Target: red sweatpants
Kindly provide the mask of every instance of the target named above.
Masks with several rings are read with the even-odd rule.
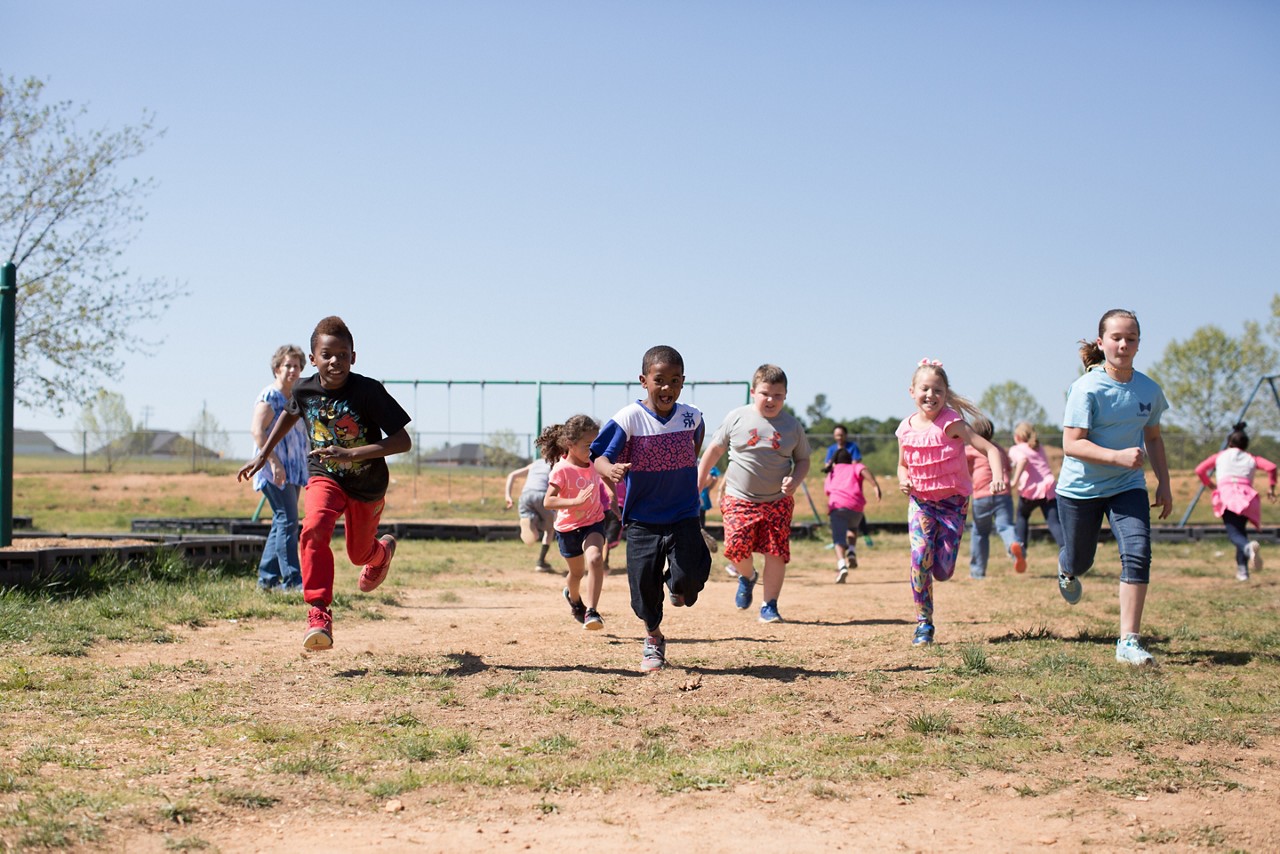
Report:
[[[385,500],[366,502],[351,499],[336,482],[328,478],[312,476],[305,487],[305,513],[299,542],[304,598],[307,603],[327,608],[332,603],[335,568],[331,542],[338,516],[344,516],[347,555],[352,563],[358,566],[371,565],[379,566],[387,560],[387,548],[377,537],[377,530]]]

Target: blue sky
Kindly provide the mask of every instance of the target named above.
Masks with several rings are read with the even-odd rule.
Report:
[[[1237,334],[1247,319],[1265,319],[1280,264],[1280,5],[1263,2],[980,2],[834,3],[674,2],[84,2],[8,0],[0,11],[7,38],[0,73],[48,80],[47,96],[89,105],[89,125],[121,126],[152,110],[167,135],[130,168],[157,181],[143,229],[124,257],[134,274],[182,280],[190,293],[144,335],[162,341],[152,357],[129,356],[118,391],[150,427],[187,428],[205,405],[228,431],[243,431],[275,345],[305,342],[319,317],[340,313],[356,333],[357,371],[381,378],[614,381],[634,379],[647,346],[671,343],[684,353],[689,379],[742,380],[766,360],[784,366],[798,412],[824,392],[836,417],[907,415],[909,374],[922,355],[944,360],[956,389],[976,399],[987,386],[1015,379],[1055,416],[1077,368],[1075,345],[1112,306],[1136,310],[1145,330],[1139,368],[1207,322]],[[533,430],[535,414],[528,389],[401,389],[397,392],[424,432],[492,429]],[[607,418],[623,401],[620,389],[547,391],[547,420],[586,410]],[[702,388],[695,399],[717,423],[739,393]],[[19,410],[17,426],[70,430],[75,419]]]

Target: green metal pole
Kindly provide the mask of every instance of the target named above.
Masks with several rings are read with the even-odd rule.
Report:
[[[12,544],[13,515],[13,453],[15,384],[16,296],[16,265],[10,261],[3,266],[3,277],[0,283],[0,547],[6,547]]]

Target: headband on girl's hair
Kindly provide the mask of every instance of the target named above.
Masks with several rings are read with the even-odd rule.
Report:
[[[932,367],[943,368],[943,363],[939,360],[926,358],[922,358],[918,364],[918,367]]]

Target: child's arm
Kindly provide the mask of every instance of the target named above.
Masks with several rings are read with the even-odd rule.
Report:
[[[878,501],[882,500],[882,493],[881,488],[874,474],[865,465],[860,475],[860,479],[867,478],[869,477],[871,481]]]
[[[710,472],[725,451],[725,446],[713,442],[703,452],[699,462],[697,486],[699,491],[709,488],[713,483]]]
[[[1277,469],[1276,464],[1265,458],[1255,455],[1254,459],[1257,467],[1268,474],[1269,482],[1269,487],[1268,496],[1270,500],[1276,501]]]
[[[810,468],[810,461],[807,455],[793,465],[793,469],[790,475],[783,478],[781,484],[781,491],[786,496],[792,496],[800,487],[808,473]]]
[[[264,400],[259,400],[255,406],[251,426],[251,434],[256,447],[260,448],[265,446],[276,415],[272,406]],[[270,464],[272,482],[278,487],[282,487],[285,483],[287,476],[282,462],[277,454],[271,453],[266,461]]]
[[[1170,481],[1163,439],[1159,425],[1144,427],[1144,438],[1147,450],[1147,455],[1150,459],[1153,471],[1157,479],[1156,497],[1151,507],[1161,506],[1160,519],[1165,519],[1171,514],[1173,506]]]
[[[412,446],[412,440],[406,428],[402,429],[378,442],[356,447],[347,448],[336,444],[323,446],[312,450],[309,455],[322,459],[335,459],[355,462],[380,458],[408,452]]]
[[[274,427],[262,446],[258,454],[241,468],[237,474],[237,481],[243,481],[251,477],[265,465],[275,446],[280,440],[294,425],[301,417],[283,410]]]
[[[899,442],[899,449],[897,471],[900,491],[905,494],[909,494],[911,490],[911,484],[909,470],[905,462],[901,442]]]
[[[532,467],[532,462],[531,464],[515,470],[508,474],[505,484],[505,505],[506,509],[510,509],[513,505],[513,501],[511,493],[513,483],[515,478],[522,475],[526,475]]]
[[[1021,478],[1026,468],[1026,458],[1020,455],[1014,466],[1010,479],[1009,487],[1011,491],[1021,482]]]
[[[612,484],[618,484],[626,474],[630,467],[630,463],[615,463],[602,455],[595,458],[593,465],[598,474],[603,478]]]
[[[1204,486],[1210,488],[1216,488],[1209,474],[1210,471],[1214,469],[1218,454],[1214,453],[1196,466],[1195,473]]]
[[[1007,473],[1004,465],[1003,456],[998,446],[976,433],[966,422],[958,420],[946,427],[946,433],[954,438],[958,438],[985,454],[992,471],[992,478],[990,488],[993,495],[1002,494],[1008,490],[1008,484],[1006,480]]]
[[[1065,454],[1087,462],[1130,469],[1142,468],[1145,454],[1140,446],[1116,450],[1104,448],[1088,439],[1089,429],[1081,427],[1063,427],[1063,450]]]
[[[596,489],[596,486],[581,489],[574,498],[566,498],[561,496],[559,487],[551,482],[548,487],[548,491],[544,499],[544,506],[549,509],[565,509],[582,505],[591,500]]]

